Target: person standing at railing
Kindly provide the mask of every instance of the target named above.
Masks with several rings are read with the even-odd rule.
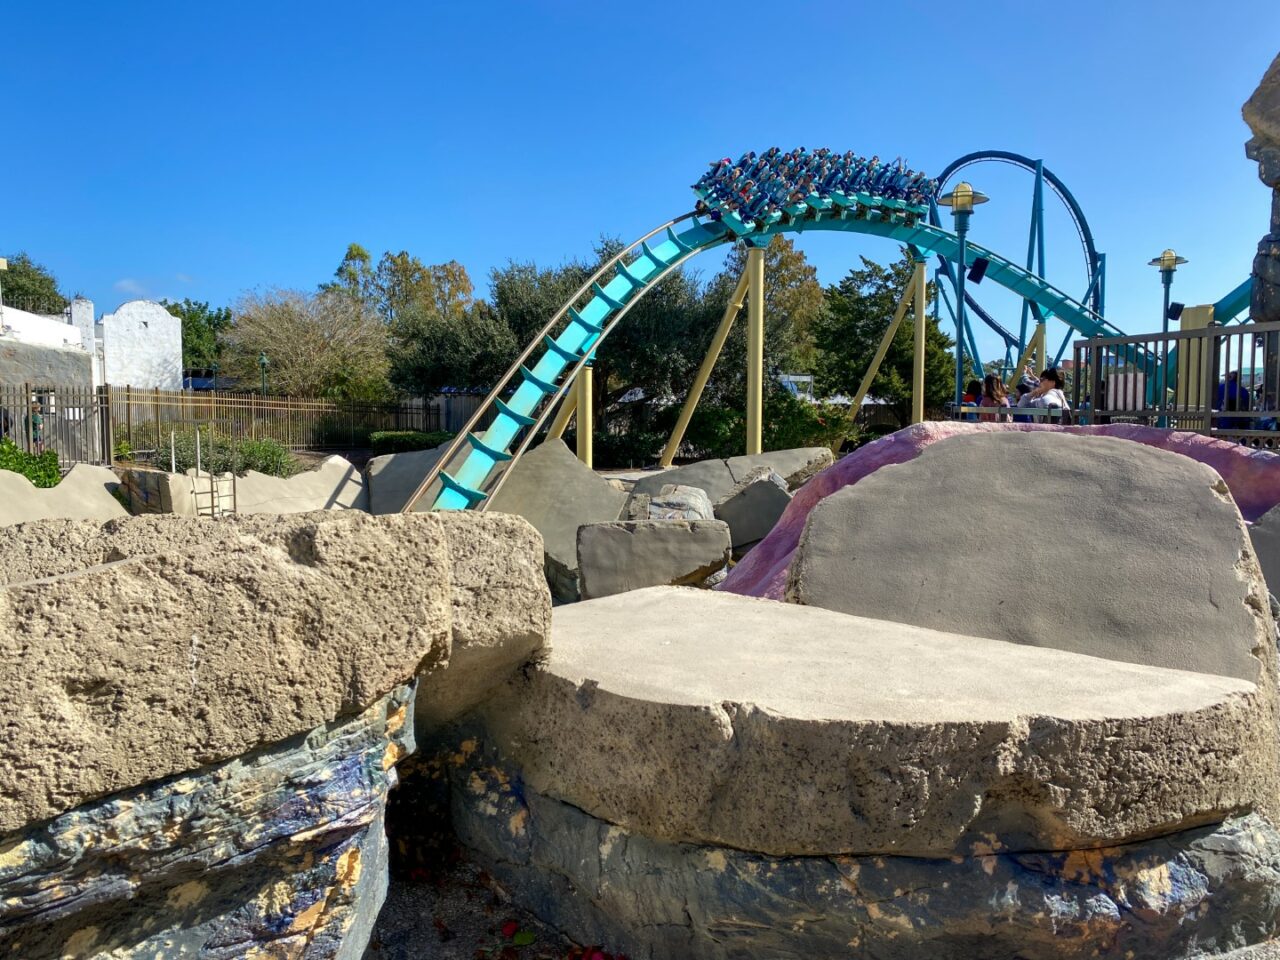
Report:
[[[28,418],[28,427],[33,453],[41,455],[44,451],[44,438],[43,434],[44,422],[41,404],[33,401]]]

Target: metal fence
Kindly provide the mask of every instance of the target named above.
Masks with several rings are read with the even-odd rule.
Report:
[[[419,400],[395,404],[263,396],[243,393],[176,391],[122,387],[76,387],[0,384],[0,429],[26,451],[55,450],[63,467],[76,463],[111,464],[115,450],[136,456],[167,448],[170,434],[200,429],[226,439],[272,439],[294,450],[331,450],[364,448],[373,432],[385,430],[435,431],[442,428],[442,407]]]
[[[1072,376],[1073,405],[1081,422],[1104,423],[1128,422],[1198,432],[1260,448],[1280,450],[1280,322],[1202,328],[1137,336],[1101,338],[1075,342]]]

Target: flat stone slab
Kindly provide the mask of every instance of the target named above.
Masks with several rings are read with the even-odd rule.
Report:
[[[19,525],[8,531],[0,549],[0,676],[7,680],[6,705],[0,724],[0,833],[50,817],[119,790],[224,760],[356,712],[448,656],[451,630],[451,567],[443,522],[433,515],[374,518],[356,511],[324,512],[283,517],[241,517],[216,520],[147,516],[107,523],[51,521]]]
[[[716,517],[729,525],[734,549],[758,542],[768,535],[789,505],[792,498],[784,478],[767,466],[751,470],[727,495],[716,503],[714,508]]]
[[[834,457],[831,450],[825,447],[815,447],[772,451],[754,455],[744,455],[728,458],[726,463],[736,483],[740,483],[752,472],[761,468],[768,468],[782,476],[793,491],[814,475],[834,463]]]
[[[112,493],[119,485],[119,480],[113,471],[105,467],[77,463],[55,487],[38,489],[25,477],[13,471],[0,470],[0,527],[41,519],[62,519],[103,521],[127,515],[127,511]]]
[[[664,486],[673,485],[693,487],[703,490],[712,502],[728,493],[736,482],[726,462],[721,459],[707,459],[656,473],[647,474],[636,481],[632,493],[637,494],[659,495]]]
[[[549,658],[479,710],[480,741],[493,743],[533,789],[629,830],[668,841],[712,844],[777,855],[898,853],[922,856],[1091,848],[1218,822],[1225,810],[1253,810],[1277,794],[1275,728],[1270,698],[1246,680],[1137,665],[713,592],[657,587],[556,609]]]
[[[592,599],[652,586],[671,585],[696,585],[728,563],[730,551],[730,530],[724,522],[713,520],[636,520],[582,525],[579,529],[577,548],[581,599]]]
[[[1221,477],[1212,468],[1185,457],[1127,441],[1047,432],[998,432],[957,436],[932,445],[908,463],[888,465],[821,501],[809,514],[788,578],[786,599],[843,612],[1143,664],[1211,673],[1274,684],[1274,646],[1265,589],[1243,520]]]
[[[448,446],[448,441],[434,448],[390,454],[372,458],[366,467],[365,478],[368,494],[368,509],[375,515],[399,513],[420,483],[430,471]],[[440,484],[435,482],[418,502],[414,512],[430,511]]]
[[[242,514],[285,514],[327,510],[354,509],[368,511],[369,505],[363,477],[355,467],[343,457],[335,455],[327,458],[316,467],[287,478],[274,477],[251,470],[237,480],[235,510]]]

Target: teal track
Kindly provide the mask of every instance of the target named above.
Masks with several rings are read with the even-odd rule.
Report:
[[[832,230],[884,237],[928,256],[939,256],[958,264],[961,244],[957,235],[896,211],[882,211],[855,204],[840,207],[812,197],[809,205],[788,218],[756,231],[714,220],[696,221],[678,232],[670,226],[659,243],[640,242],[627,249],[635,256],[618,260],[606,284],[592,283],[587,301],[577,308],[572,302],[563,313],[567,321],[558,334],[541,337],[533,366],[522,364],[491,395],[492,422],[482,435],[467,431],[439,460],[439,487],[434,503],[436,509],[469,509],[482,505],[490,494],[499,466],[519,456],[530,440],[520,434],[535,429],[581,367],[628,308],[676,268],[696,254],[739,238],[752,245],[763,245],[775,234],[816,230]],[[969,262],[980,256],[990,261],[985,276],[1038,306],[1046,318],[1053,315],[1085,337],[1123,335],[1089,308],[1013,262],[971,242],[966,245]]]

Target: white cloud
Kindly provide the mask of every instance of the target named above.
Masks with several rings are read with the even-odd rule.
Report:
[[[136,296],[142,296],[146,294],[146,288],[137,279],[126,277],[116,281],[113,285],[114,289],[119,292]]]
[[[175,280],[181,283],[189,283],[193,282],[193,277],[185,273],[177,273],[175,276]]]

